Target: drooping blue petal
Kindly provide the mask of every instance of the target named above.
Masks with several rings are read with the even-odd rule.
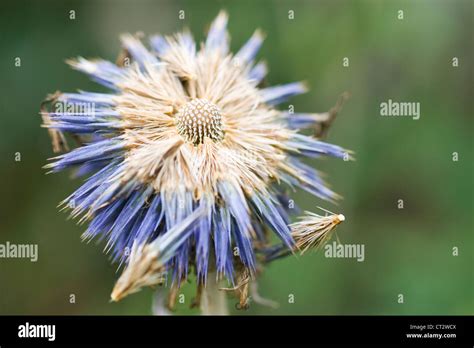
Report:
[[[307,113],[292,113],[294,114],[287,113],[283,113],[283,115],[287,121],[288,127],[291,129],[304,129],[314,127],[315,124],[322,122],[321,114]]]
[[[253,245],[251,237],[245,232],[235,219],[232,219],[232,232],[233,238],[237,246],[238,255],[244,265],[248,267],[252,272],[255,271],[255,256],[253,250]]]
[[[170,192],[162,191],[161,195],[162,199],[162,206],[164,210],[164,214],[166,226],[167,229],[171,229],[174,225],[178,223],[191,213],[193,207],[192,202],[192,197],[190,193],[184,189],[184,187],[179,185],[174,192]]]
[[[117,194],[120,188],[120,182],[116,181],[112,181],[108,180],[102,184],[96,189],[97,195],[95,191],[90,195],[90,201],[82,203],[93,212],[95,211],[105,204],[109,202],[115,197],[120,195]],[[117,173],[123,169],[119,168],[116,172]]]
[[[283,242],[290,248],[292,248],[294,244],[290,229],[285,221],[281,216],[280,212],[270,198],[256,193],[252,195],[251,199],[257,211],[262,218],[262,220],[269,224]]]
[[[106,134],[115,134],[119,129],[123,128],[123,124],[120,122],[96,122],[84,124],[78,124],[63,122],[55,122],[50,124],[47,128],[60,130],[60,131],[72,133],[77,134],[91,134],[95,133]]]
[[[112,162],[107,165],[103,168],[88,178],[86,179],[85,183],[81,186],[67,198],[63,201],[70,203],[70,207],[75,207],[80,200],[86,195],[91,192],[99,186],[113,173],[116,168],[116,163]]]
[[[91,77],[91,79],[109,88],[117,90],[118,89],[117,85],[123,80],[124,76],[124,70],[112,63],[108,61],[102,60],[96,60],[92,61],[80,57],[74,61],[70,61],[70,65],[77,70],[85,73]]]
[[[105,106],[112,106],[116,105],[114,98],[115,96],[112,94],[96,93],[80,91],[79,93],[63,93],[59,95],[57,100],[60,102],[73,103],[75,104],[80,103],[89,103],[94,105]]]
[[[123,196],[127,197],[128,196],[134,191],[140,188],[141,184],[139,181],[133,179],[129,181],[120,185],[120,189],[117,191],[116,196]]]
[[[255,268],[255,257],[253,252],[252,235],[253,230],[250,219],[250,211],[243,193],[241,187],[221,180],[218,184],[218,190],[224,201],[232,217],[231,222],[231,226],[232,234],[239,250],[239,256],[243,263],[253,271]]]
[[[299,174],[302,174],[311,181],[315,183],[321,184],[324,183],[320,173],[317,170],[310,166],[302,162],[298,159],[294,157],[290,157],[288,161],[289,164],[298,171]]]
[[[134,192],[128,197],[126,205],[124,206],[116,220],[113,225],[109,235],[106,250],[110,250],[110,249],[117,241],[124,234],[133,226],[134,218],[136,218],[137,214],[151,194],[152,194],[153,188],[148,186],[143,190],[138,190]],[[120,245],[115,249],[120,252],[124,252]]]
[[[225,273],[228,260],[228,258],[232,259],[231,240],[231,217],[229,212],[225,207],[220,207],[217,211],[215,215],[214,224],[214,246],[215,252],[217,273],[220,274]]]
[[[177,249],[174,263],[175,263],[176,276],[175,280],[179,284],[181,281],[181,279],[186,279],[188,274],[189,266],[189,262],[191,242],[191,237],[184,241],[182,246]],[[185,220],[187,216],[191,215],[193,208],[192,200],[190,199],[186,202],[186,206],[184,215],[179,217],[179,223]],[[191,229],[194,236],[195,234],[196,228],[194,226]]]
[[[192,195],[185,190],[183,186],[178,186],[175,192],[171,193],[162,192],[161,196],[162,200],[162,207],[164,211],[166,230],[170,230],[173,226],[177,225],[193,212],[193,204]],[[177,251],[175,256],[170,261],[174,268],[173,279],[179,283],[181,279],[186,277],[188,272],[189,256],[189,241],[186,241]]]
[[[221,181],[218,184],[218,189],[230,212],[237,222],[241,231],[248,236],[251,234],[251,226],[249,214],[249,209],[245,198],[240,186]]]
[[[196,209],[183,220],[164,233],[159,235],[155,240],[150,243],[150,246],[157,249],[160,256],[160,261],[164,263],[167,262],[173,258],[179,248],[183,247],[185,242],[188,241],[195,229],[193,227],[196,222],[203,217],[205,211],[200,207]]]
[[[293,134],[289,141],[285,143],[289,148],[290,151],[294,151],[299,152],[304,155],[310,157],[318,157],[321,155],[325,155],[339,158],[343,159],[349,157],[349,151],[338,146],[317,140],[311,137],[300,134]]]
[[[86,194],[87,195],[77,197],[72,200],[76,205],[72,213],[73,216],[77,216],[80,213],[92,207],[92,205],[96,204],[99,199],[103,194],[104,192],[108,192],[112,191],[108,197],[111,197],[114,192],[119,185],[115,182],[105,181],[96,188],[91,192]],[[104,199],[96,205],[94,210],[98,209],[102,204],[100,204],[108,200]]]
[[[120,213],[121,210],[124,205],[126,200],[123,198],[118,198],[105,207],[101,208],[95,215],[82,237],[84,239],[91,239],[96,236],[100,234],[102,235],[102,239],[105,238],[106,233],[109,232]]]
[[[96,172],[104,167],[110,162],[106,160],[99,160],[97,161],[91,161],[87,162],[82,165],[75,171],[74,176],[76,178],[84,176],[93,173],[91,172]]]
[[[180,285],[182,280],[187,278],[188,273],[189,269],[189,261],[190,255],[191,241],[192,235],[187,240],[183,241],[182,245],[177,249],[174,256],[170,261],[172,261],[173,269],[173,281],[177,282],[178,286]],[[195,228],[190,228],[191,231],[195,231]]]
[[[296,185],[307,191],[312,194],[323,199],[331,201],[338,198],[337,194],[327,187],[327,185],[321,177],[317,170],[301,162],[295,158],[291,158],[289,162],[291,166],[297,170],[298,174],[297,181]]]
[[[162,220],[163,216],[163,209],[158,209],[160,205],[161,201],[161,197],[159,195],[155,195],[151,202],[150,206],[149,206],[142,222],[137,231],[136,236],[137,243],[141,245],[146,242],[152,237],[154,232]]]
[[[209,247],[213,215],[213,208],[212,204],[208,198],[202,197],[200,201],[200,206],[205,212],[203,217],[199,221],[198,226],[195,233],[196,247],[196,268],[198,280],[199,281],[205,284],[207,279],[209,254]]]
[[[132,249],[135,239],[137,231],[143,220],[145,214],[144,209],[140,209],[131,219],[125,226],[121,233],[118,236],[114,244],[114,247],[112,252],[112,256],[114,260],[119,260],[121,264],[128,259],[128,257]]]
[[[267,103],[271,105],[275,105],[281,103],[285,101],[291,97],[307,92],[307,88],[305,84],[301,82],[296,82],[287,84],[269,87],[261,90],[262,100]]]
[[[82,146],[56,158],[59,160],[46,166],[48,168],[52,168],[52,171],[55,172],[76,164],[80,164],[89,161],[115,157],[117,152],[123,151],[126,145],[124,141],[116,139],[108,139]]]
[[[224,274],[227,279],[231,284],[233,286],[235,286],[234,273],[234,267],[233,260],[232,255],[233,257],[232,251],[231,249],[225,263],[225,267]]]
[[[120,118],[121,116],[118,111],[110,109],[101,109],[97,110],[93,109],[91,110],[84,110],[87,112],[70,112],[72,111],[53,112],[47,113],[53,121],[59,121],[82,124],[83,123],[95,122],[98,120],[110,118]]]
[[[110,181],[109,178],[115,174],[121,171],[121,167],[117,167],[113,166],[114,171],[99,172],[101,176],[94,176],[86,181],[86,183],[77,190],[63,202],[67,202],[68,206],[73,209],[70,216],[77,216],[90,208],[91,213],[97,210],[104,204],[108,203],[121,184],[115,181]],[[83,219],[87,217],[86,215]]]

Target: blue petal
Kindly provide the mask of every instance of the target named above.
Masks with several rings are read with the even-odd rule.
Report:
[[[237,222],[241,231],[245,234],[249,236],[251,232],[251,225],[250,221],[249,210],[246,200],[242,191],[239,186],[233,185],[222,181],[218,183],[218,188],[219,192],[223,198],[227,205],[230,212]]]
[[[112,255],[114,260],[118,260],[122,263],[127,260],[132,248],[136,235],[137,231],[143,220],[144,216],[144,210],[140,209],[132,218],[126,225],[118,236],[117,240],[115,241]]]
[[[58,97],[58,101],[62,102],[78,104],[76,103],[86,103],[95,104],[101,106],[113,106],[117,103],[112,99],[116,96],[112,94],[85,92],[80,91],[80,93],[63,93]]]
[[[130,197],[128,197],[127,202],[114,223],[111,230],[106,249],[110,249],[116,242],[120,237],[121,234],[126,233],[132,227],[133,221],[137,214],[153,191],[153,187],[148,187],[142,191],[138,190],[132,193]],[[119,246],[116,250],[124,251]]]
[[[161,192],[162,204],[164,212],[165,223],[167,232],[175,226],[179,225],[182,221],[192,213],[193,209],[193,204],[192,195],[184,190],[184,188],[179,186],[174,193]],[[189,254],[189,243],[187,240],[177,251],[175,257],[169,261],[173,264],[175,272],[174,276],[174,280],[180,282],[182,278],[186,277],[188,272]]]
[[[258,29],[252,36],[237,53],[234,58],[244,63],[248,63],[252,61],[255,57],[263,42],[263,36]]]
[[[136,234],[137,241],[140,245],[150,240],[153,235],[154,231],[155,231],[162,220],[163,216],[163,209],[157,210],[161,202],[161,197],[156,194],[147,210],[146,214]]]
[[[225,208],[221,207],[217,212],[215,216],[214,225],[214,245],[216,261],[216,267],[218,273],[223,273],[226,271],[226,267],[229,257],[232,261],[231,238],[231,219],[229,211]]]
[[[164,55],[169,48],[169,44],[165,38],[163,36],[159,35],[155,35],[150,37],[150,45],[154,51],[158,53],[160,55]]]
[[[68,203],[72,207],[78,206],[83,199],[105,182],[116,169],[116,163],[111,163],[106,166],[93,175],[87,179],[85,183],[81,186],[72,194],[68,198],[63,201]]]
[[[196,244],[196,268],[198,280],[205,284],[207,279],[208,262],[209,254],[209,243],[210,239],[211,227],[213,215],[213,211],[212,207],[210,203],[207,199],[203,197],[200,201],[200,207],[205,210],[205,214],[199,221],[198,227],[195,234]]]
[[[119,122],[98,122],[86,124],[81,125],[61,122],[56,122],[47,126],[47,128],[60,130],[60,131],[72,133],[77,134],[90,134],[94,133],[107,134],[116,134],[118,129],[123,128],[123,124]]]
[[[238,253],[241,260],[251,271],[255,271],[255,256],[253,250],[253,244],[251,239],[244,230],[243,231],[241,227],[233,218],[232,223],[232,233],[238,249]]]
[[[95,172],[105,167],[109,162],[109,161],[100,160],[98,161],[91,161],[87,162],[80,166],[74,174],[75,179],[76,178],[87,175],[93,172]]]
[[[294,244],[290,229],[281,215],[279,211],[275,205],[272,200],[262,195],[255,193],[251,198],[255,206],[265,222],[269,224],[283,242],[290,248],[292,248]]]
[[[174,226],[163,234],[159,235],[153,242],[162,258],[163,262],[169,261],[172,257],[176,255],[177,250],[184,246],[184,243],[189,240],[190,237],[195,230],[195,223],[205,215],[205,210],[200,207],[195,210],[179,223]]]
[[[100,119],[109,118],[117,118],[122,117],[118,111],[110,109],[109,110],[103,109],[99,110],[93,110],[89,113],[69,112],[70,111],[58,112],[54,112],[48,113],[52,120],[75,123],[87,123],[94,122]]]
[[[182,34],[179,38],[179,42],[187,51],[191,56],[194,56],[196,51],[196,44],[190,32],[185,31]]]
[[[249,79],[254,80],[258,82],[261,82],[266,75],[267,73],[267,67],[265,63],[264,62],[260,62],[251,69],[249,73]]]
[[[292,114],[288,113],[285,113],[284,116],[287,120],[289,128],[294,129],[304,129],[312,127],[316,124],[320,122],[317,116],[319,116],[317,114],[307,113],[296,113]]]
[[[153,66],[159,64],[158,59],[149,51],[145,47],[140,40],[130,35],[122,35],[121,39],[123,47],[127,50],[135,61],[142,67],[148,64]]]
[[[209,30],[206,42],[206,48],[209,50],[219,50],[224,54],[228,52],[229,48],[228,37],[226,29],[228,18],[227,14],[224,12],[220,12],[216,19],[212,23]]]
[[[124,149],[126,145],[124,141],[113,139],[107,139],[80,147],[64,155],[56,157],[59,160],[46,166],[48,168],[52,168],[53,171],[58,171],[70,166],[83,163],[89,161],[115,157],[116,153]]]
[[[102,233],[102,238],[105,238],[105,234],[111,229],[113,224],[117,218],[120,213],[125,202],[125,199],[119,198],[114,201],[105,207],[96,212],[94,217],[86,230],[83,235],[83,239],[89,239],[94,237]]]
[[[338,195],[327,187],[327,185],[320,176],[320,175],[316,170],[294,158],[289,161],[291,166],[297,170],[298,174],[298,180],[297,185],[310,193],[323,199],[332,201],[339,197]]]
[[[108,61],[103,60],[99,60],[91,61],[80,57],[75,61],[71,61],[69,62],[72,67],[77,70],[83,72],[87,74],[95,81],[105,86],[113,89],[117,89],[117,85],[123,80],[124,76],[124,70],[112,63]]]
[[[318,157],[321,155],[325,155],[339,158],[344,159],[349,155],[349,151],[338,146],[317,140],[311,137],[300,134],[293,134],[290,140],[285,144],[290,147],[290,150],[295,150],[309,157]]]
[[[261,90],[261,93],[263,101],[271,105],[275,105],[283,102],[291,97],[307,92],[307,88],[304,83],[300,82],[295,82],[288,84],[270,87]]]

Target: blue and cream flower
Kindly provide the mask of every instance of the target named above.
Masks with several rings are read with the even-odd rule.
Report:
[[[212,23],[206,39],[198,50],[190,33],[186,31],[171,37],[151,36],[148,50],[137,37],[129,35],[121,36],[124,52],[118,64],[103,60],[90,60],[79,58],[70,62],[72,67],[87,74],[94,80],[110,89],[110,93],[57,93],[49,100],[69,107],[44,112],[44,119],[57,148],[65,141],[64,134],[69,133],[80,142],[81,146],[57,157],[47,166],[53,172],[75,167],[80,175],[89,175],[84,184],[62,203],[72,209],[72,215],[90,221],[83,238],[89,239],[97,237],[107,239],[106,250],[111,251],[114,259],[129,264],[111,296],[116,300],[144,285],[158,284],[166,279],[173,284],[179,284],[194,270],[199,284],[204,284],[211,272],[234,283],[237,273],[244,271],[251,276],[255,273],[259,253],[267,251],[271,231],[281,239],[283,248],[290,251],[295,249],[299,233],[291,229],[286,189],[298,187],[329,201],[338,197],[327,187],[317,171],[302,161],[304,157],[316,158],[322,156],[345,158],[349,153],[340,147],[323,142],[299,132],[303,128],[313,127],[317,120],[313,114],[301,114],[278,110],[276,106],[291,97],[306,92],[306,86],[299,82],[263,88],[261,84],[268,70],[263,62],[254,62],[264,37],[258,30],[236,54],[229,52],[229,36],[226,30],[227,16],[223,11]]]

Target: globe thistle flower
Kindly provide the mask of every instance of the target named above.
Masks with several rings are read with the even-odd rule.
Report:
[[[42,109],[43,121],[52,136],[55,151],[65,144],[64,134],[70,134],[81,146],[54,158],[46,167],[55,172],[74,167],[79,175],[89,175],[84,184],[61,203],[71,210],[71,215],[90,222],[82,238],[89,240],[95,237],[106,240],[106,251],[110,251],[114,260],[128,264],[111,297],[117,300],[143,286],[168,283],[176,290],[194,269],[199,286],[205,286],[209,274],[216,274],[217,279],[226,278],[237,288],[255,276],[260,262],[256,254],[269,253],[270,232],[274,233],[283,243],[276,249],[293,252],[303,245],[305,251],[312,243],[311,228],[320,229],[315,216],[310,217],[312,225],[290,225],[290,212],[285,189],[299,187],[320,198],[331,201],[339,198],[322,180],[320,173],[302,161],[303,157],[316,158],[323,156],[348,158],[350,151],[300,133],[301,129],[326,126],[324,115],[291,113],[277,109],[277,105],[291,97],[308,91],[306,85],[300,82],[268,87],[262,87],[268,69],[263,62],[256,62],[256,55],[263,41],[263,35],[259,30],[233,55],[229,50],[229,36],[226,30],[228,16],[222,11],[211,25],[206,39],[198,49],[189,30],[167,38],[156,34],[150,38],[148,50],[138,36],[124,35],[120,38],[125,52],[117,64],[102,60],[89,60],[81,57],[68,61],[73,68],[85,73],[98,83],[110,89],[110,93],[83,92],[54,94],[46,100],[53,105],[69,105],[70,109]],[[85,105],[93,105],[89,110],[78,110]],[[297,241],[303,235],[308,242]]]

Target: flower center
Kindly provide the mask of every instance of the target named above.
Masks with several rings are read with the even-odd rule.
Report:
[[[214,104],[205,99],[193,99],[179,109],[176,115],[176,123],[179,134],[187,141],[192,143],[196,146],[203,143],[206,136],[216,142],[222,140],[224,135],[222,130],[221,113],[219,108]]]

